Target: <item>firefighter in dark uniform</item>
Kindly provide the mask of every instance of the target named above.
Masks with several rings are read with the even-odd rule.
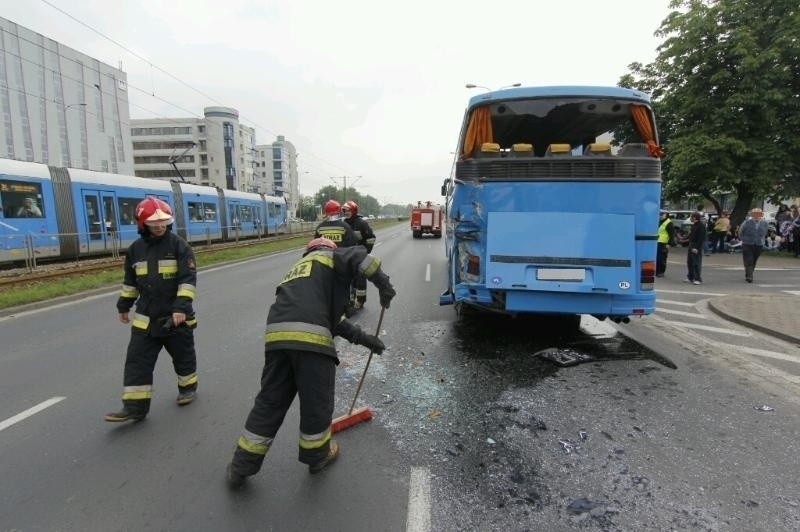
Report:
[[[335,367],[339,362],[333,337],[340,336],[354,343],[368,347],[378,355],[386,348],[379,338],[364,331],[342,317],[347,301],[351,280],[360,271],[378,288],[382,307],[388,308],[395,293],[388,276],[381,270],[380,261],[367,253],[362,246],[339,248],[331,241],[324,238],[315,238],[308,243],[305,254],[294,265],[277,287],[275,301],[269,309],[265,338],[265,363],[262,374],[261,385],[226,473],[229,488],[236,489],[242,486],[246,477],[257,474],[295,396],[300,395],[299,461],[309,466],[310,473],[317,473],[335,460],[339,450],[338,444],[331,438],[331,424],[334,405]]]
[[[340,203],[332,199],[326,202],[324,206],[325,219],[317,226],[314,235],[315,238],[323,237],[332,241],[339,247],[348,247],[358,245],[359,241],[349,224],[343,220]]]
[[[197,326],[192,304],[196,293],[196,268],[194,254],[188,243],[171,231],[173,220],[172,212],[167,202],[149,196],[136,206],[135,217],[141,237],[128,248],[125,259],[123,287],[117,305],[120,322],[132,325],[124,371],[123,407],[121,411],[105,415],[105,420],[110,422],[139,421],[148,414],[152,395],[153,371],[162,346],[170,354],[177,377],[178,394],[177,403],[182,406],[194,401],[197,385],[196,358],[193,329]],[[128,314],[135,303],[137,307],[132,317]]]
[[[368,223],[363,217],[358,214],[358,204],[354,201],[348,200],[342,208],[342,212],[345,220],[353,230],[357,239],[359,240],[359,244],[364,246],[369,254],[372,252],[376,239],[375,235]],[[367,288],[366,279],[360,275],[354,280],[355,294],[354,309],[359,310],[364,306],[367,296]]]

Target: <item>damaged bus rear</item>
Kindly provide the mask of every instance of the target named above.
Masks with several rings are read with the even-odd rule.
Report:
[[[448,260],[448,287],[440,298],[440,305],[454,304],[459,312],[467,309],[512,314],[530,313],[575,315],[585,314],[626,322],[630,316],[651,314],[655,307],[654,285],[657,230],[661,190],[661,152],[649,97],[643,92],[617,87],[522,87],[489,92],[472,98],[465,113],[452,173],[442,186],[447,216],[445,247]]]

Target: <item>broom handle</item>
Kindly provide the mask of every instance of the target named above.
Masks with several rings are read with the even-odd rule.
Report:
[[[368,360],[365,366],[363,373],[361,377],[354,397],[349,410],[348,415],[351,415],[354,409],[355,404],[363,383],[373,355],[373,351],[371,348],[369,355]],[[381,326],[383,320],[385,308],[381,307],[379,319],[375,336],[378,337],[380,332]]]

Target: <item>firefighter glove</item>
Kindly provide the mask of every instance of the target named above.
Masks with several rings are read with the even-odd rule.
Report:
[[[377,336],[367,333],[363,333],[358,343],[366,347],[370,348],[371,351],[376,354],[381,355],[385,349],[385,345]]]
[[[383,288],[379,290],[379,297],[381,306],[388,309],[392,300],[397,293],[391,285],[390,286]]]

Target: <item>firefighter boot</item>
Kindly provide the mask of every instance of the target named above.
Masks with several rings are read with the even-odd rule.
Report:
[[[327,454],[324,458],[317,462],[309,465],[309,471],[312,475],[320,472],[337,459],[339,452],[339,447],[337,442],[331,439],[329,446],[329,450]]]
[[[143,420],[147,414],[143,413],[138,413],[132,412],[126,405],[121,411],[112,413],[106,414],[104,418],[106,422],[118,422],[133,421],[137,422]]]
[[[184,406],[194,401],[196,394],[196,390],[186,390],[179,392],[179,393],[176,399],[177,405]]]
[[[228,463],[226,470],[226,482],[230,490],[237,490],[241,489],[244,485],[246,478],[247,477],[238,473],[233,470],[233,463]]]

